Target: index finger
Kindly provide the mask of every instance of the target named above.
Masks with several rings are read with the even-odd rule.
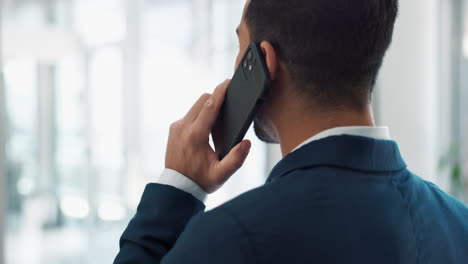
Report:
[[[189,111],[184,118],[186,120],[192,122],[196,119],[204,105],[209,98],[211,98],[211,95],[207,93],[206,93],[202,95],[192,107]]]
[[[200,113],[194,123],[194,126],[196,130],[202,131],[207,134],[209,134],[218,116],[220,110],[225,98],[226,93],[230,80],[226,80],[226,81],[219,85],[215,90],[211,98],[207,100],[202,109]]]

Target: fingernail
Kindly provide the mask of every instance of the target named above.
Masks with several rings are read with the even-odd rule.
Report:
[[[213,103],[214,102],[210,99],[206,102],[206,106],[208,106],[208,107],[212,105]]]

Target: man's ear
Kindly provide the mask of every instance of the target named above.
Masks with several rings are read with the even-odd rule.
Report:
[[[275,80],[277,78],[277,74],[279,67],[279,63],[276,51],[274,47],[268,41],[265,41],[261,42],[260,47],[264,55],[265,55],[266,65],[269,71],[271,80]]]

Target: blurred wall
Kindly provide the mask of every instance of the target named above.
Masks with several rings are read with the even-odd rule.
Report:
[[[413,172],[430,181],[435,181],[439,156],[438,149],[439,127],[439,119],[438,114],[440,104],[437,99],[439,78],[438,73],[438,0],[412,0],[410,1],[400,1],[400,13],[397,21],[392,45],[386,57],[379,78],[377,92],[378,124],[390,127],[391,138],[398,142],[403,156]]]
[[[5,112],[5,97],[4,86],[3,79],[4,81],[3,66],[3,56],[2,52],[3,44],[3,10],[4,0],[0,0],[0,193],[3,195],[0,198],[0,264],[4,264],[4,256],[5,240],[3,234],[5,233],[6,223],[5,219],[6,217],[6,209],[7,205],[6,196],[6,172],[5,155],[6,131],[5,127],[1,125],[5,123],[6,117]]]

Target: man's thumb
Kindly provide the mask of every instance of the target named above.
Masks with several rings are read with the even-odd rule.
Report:
[[[243,164],[250,151],[251,147],[251,142],[248,140],[244,140],[236,146],[229,152],[227,156],[225,156],[223,160],[221,160],[218,166],[218,173],[224,175],[228,178],[238,170]]]

